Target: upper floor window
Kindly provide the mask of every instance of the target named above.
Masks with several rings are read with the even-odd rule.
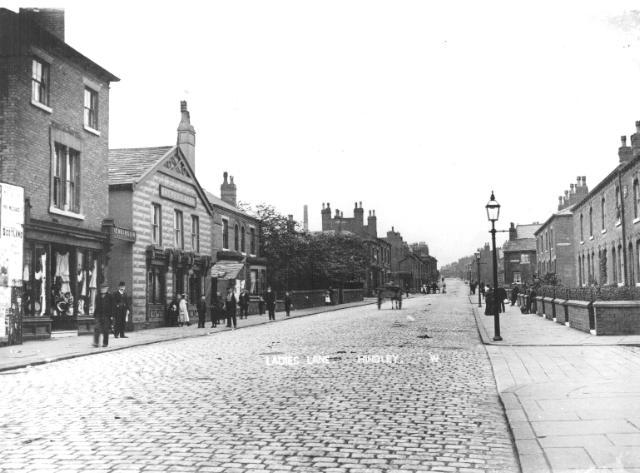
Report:
[[[180,249],[184,249],[184,237],[183,218],[183,214],[181,210],[174,210],[174,232],[175,236],[174,239],[174,243],[175,247]]]
[[[239,251],[239,228],[237,224],[235,224],[234,229],[234,249],[235,251]]]
[[[589,235],[592,236],[593,236],[593,218],[592,220],[593,214],[593,210],[591,206],[590,205],[589,212]]]
[[[99,129],[98,128],[98,92],[88,87],[85,87],[84,92],[84,125],[95,130]]]
[[[229,224],[228,220],[224,219],[222,219],[222,248],[225,249],[229,249]]]
[[[583,241],[584,241],[584,237],[583,218],[583,214],[580,214],[580,240]]]
[[[601,229],[604,230],[605,228],[605,197],[603,196],[601,200]]]
[[[241,252],[243,252],[243,254],[246,250],[246,238],[245,234],[246,234],[245,228],[246,227],[242,226],[241,231]]]
[[[255,228],[251,227],[250,230],[250,254],[255,255],[256,253],[256,232]]]
[[[639,210],[640,202],[639,203],[640,195],[640,187],[638,179],[633,180],[633,187],[634,205],[633,203],[634,209],[634,219],[638,218],[640,214]]]
[[[155,204],[155,202],[152,206],[152,243],[155,245],[162,246],[162,236],[161,232],[162,224],[161,222],[162,218],[162,209],[160,204]]]
[[[53,207],[62,210],[76,213],[80,213],[80,153],[76,150],[56,142],[55,147],[53,167],[53,182],[52,203]]]
[[[520,263],[523,264],[529,264],[530,262],[530,258],[528,254],[521,254],[521,259]]]
[[[50,86],[49,84],[50,68],[49,64],[39,59],[35,58],[32,61],[32,100],[45,106],[49,106],[49,92]]]
[[[616,203],[616,220],[618,223],[621,219],[621,200],[620,187],[616,185],[615,189]]]
[[[191,220],[192,218],[191,225],[191,245],[192,251],[200,252],[200,245],[199,222],[199,217],[192,214]]]

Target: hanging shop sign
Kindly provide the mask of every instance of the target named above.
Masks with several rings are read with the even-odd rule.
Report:
[[[0,337],[4,337],[13,330],[12,326],[21,309],[20,299],[15,297],[12,305],[12,292],[22,286],[23,252],[24,198],[24,191],[21,187],[0,183]]]

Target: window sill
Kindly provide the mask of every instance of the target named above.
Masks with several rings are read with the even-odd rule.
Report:
[[[601,234],[604,234],[608,231],[606,229],[602,229],[601,232]]]
[[[84,130],[97,136],[101,136],[101,132],[93,128],[86,125],[83,125]]]
[[[85,220],[85,216],[81,214],[69,211],[59,209],[53,206],[51,206],[50,205],[49,212],[54,214],[72,218],[80,220]]]
[[[615,225],[617,227],[619,227],[621,225],[621,221],[620,220],[616,222]]]
[[[31,102],[32,105],[50,114],[53,112],[52,108],[48,106],[36,101],[32,99]]]
[[[581,240],[580,243],[582,246],[584,243],[584,241]]]
[[[589,238],[590,241],[594,240],[594,236],[592,234]]]
[[[635,224],[640,222],[640,216],[639,218],[635,218],[633,221],[634,225]]]

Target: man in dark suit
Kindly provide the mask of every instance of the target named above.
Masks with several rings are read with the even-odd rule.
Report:
[[[272,291],[270,285],[265,293],[264,298],[267,308],[269,315],[269,320],[275,320],[276,297],[274,292]]]
[[[240,319],[247,319],[248,315],[248,311],[250,298],[248,291],[245,289],[243,289],[239,296],[238,302],[240,309]]]
[[[227,327],[235,329],[237,324],[236,313],[237,307],[237,303],[235,295],[233,288],[228,288],[227,293],[225,300],[225,307],[227,323]]]
[[[120,281],[118,291],[114,294],[113,301],[115,313],[115,321],[114,334],[115,338],[128,338],[125,334],[125,323],[130,311],[128,301],[128,297],[125,291],[126,287],[126,282]]]
[[[108,347],[109,333],[111,329],[111,324],[113,313],[113,300],[111,295],[108,291],[108,285],[104,282],[100,287],[100,295],[97,302],[97,309],[94,313],[95,318],[94,337],[93,347],[99,347],[100,336],[102,333],[103,339],[102,347]]]

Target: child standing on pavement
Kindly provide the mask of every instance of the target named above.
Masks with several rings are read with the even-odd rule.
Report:
[[[290,316],[290,312],[292,308],[292,300],[289,292],[288,291],[285,293],[284,304],[286,314],[286,318]]]

